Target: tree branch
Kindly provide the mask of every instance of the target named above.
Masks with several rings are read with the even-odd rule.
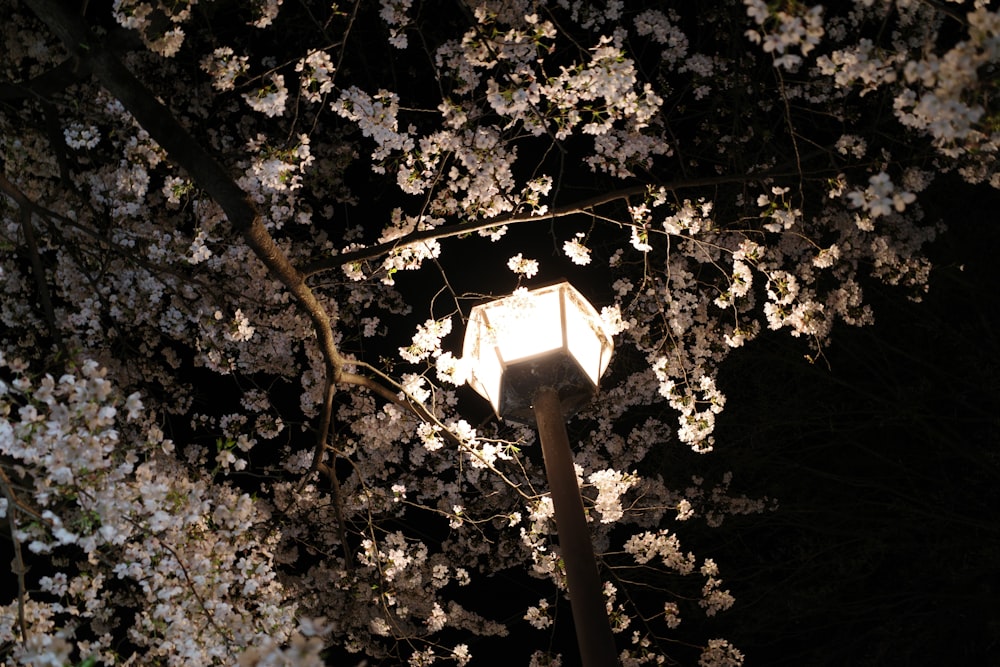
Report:
[[[315,261],[301,268],[301,273],[307,277],[352,263],[376,258],[408,245],[433,239],[448,238],[495,227],[548,220],[578,214],[585,214],[600,206],[646,193],[650,188],[662,188],[671,191],[697,187],[754,181],[771,178],[780,178],[800,173],[766,172],[761,174],[729,175],[692,179],[666,183],[652,183],[626,187],[579,201],[556,207],[542,215],[511,214],[486,220],[475,220],[444,227],[417,231],[387,242]]]
[[[29,568],[24,562],[21,547],[21,542],[17,536],[17,525],[16,514],[21,505],[13,490],[13,485],[0,465],[0,487],[2,487],[3,495],[8,500],[7,515],[14,552],[14,557],[11,564],[12,573],[16,575],[18,586],[18,624],[20,631],[22,645],[26,644],[28,637],[27,625],[25,618],[25,602],[27,598],[25,576]]]
[[[297,270],[266,229],[257,208],[221,164],[177,121],[169,110],[108,50],[101,45],[79,17],[73,14],[58,0],[26,0],[27,4],[60,38],[69,52],[90,70],[98,81],[123,104],[135,119],[166,152],[172,161],[187,171],[191,178],[219,204],[230,222],[243,236],[248,245],[273,276],[286,286],[310,318],[326,364],[327,390],[321,417],[316,452],[321,461],[332,417],[334,387],[342,381],[344,360],[334,341],[332,326],[328,313],[305,282],[304,276]],[[338,480],[330,467],[331,481],[346,561],[351,568],[352,562],[342,511]]]
[[[331,483],[332,497],[339,535],[344,553],[345,563],[348,572],[353,572],[354,566],[352,552],[348,543],[346,522],[343,509],[343,496],[339,480],[336,473],[336,451],[333,451],[331,463],[326,464],[323,459],[328,448],[327,443],[332,420],[333,404],[336,388],[332,381],[328,380],[324,390],[324,403],[319,430],[314,450],[314,459],[311,467],[325,475]],[[299,488],[300,492],[308,476],[303,478]]]
[[[303,267],[301,271],[307,277],[351,263],[375,258],[389,253],[398,248],[425,240],[448,238],[495,227],[556,218],[585,212],[600,205],[646,192],[648,185],[641,185],[614,191],[555,209],[543,215],[517,215],[501,216],[486,220],[474,220],[445,227],[417,231],[391,241],[315,261]]]
[[[51,339],[59,348],[63,347],[62,337],[57,324],[52,301],[38,249],[31,218],[37,206],[0,172],[0,191],[12,199],[18,205],[22,232],[24,236],[39,299],[45,318]]]

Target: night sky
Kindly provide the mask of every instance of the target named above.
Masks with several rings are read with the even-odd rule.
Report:
[[[733,471],[744,492],[776,498],[780,507],[772,513],[728,520],[721,528],[700,535],[699,553],[716,557],[737,604],[718,620],[726,636],[746,652],[748,665],[1000,665],[1000,613],[995,601],[1000,589],[1000,390],[1000,351],[996,311],[999,282],[994,253],[1000,239],[993,193],[980,200],[950,201],[943,187],[929,213],[943,217],[950,229],[930,250],[938,265],[923,303],[909,303],[891,288],[868,288],[877,323],[864,329],[838,328],[825,358],[812,365],[801,357],[805,349],[785,335],[769,334],[723,368],[719,383],[730,399],[719,423],[714,465]]]

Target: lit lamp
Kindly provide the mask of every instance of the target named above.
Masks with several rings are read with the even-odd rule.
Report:
[[[595,309],[571,284],[566,282],[522,292],[472,308],[465,336],[463,356],[469,365],[469,385],[491,403],[499,418],[537,426],[553,504],[579,649],[584,667],[605,667],[619,664],[573,462],[564,420],[595,398],[600,377],[608,367],[614,345]]]

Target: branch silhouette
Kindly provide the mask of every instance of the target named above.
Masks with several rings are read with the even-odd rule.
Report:
[[[743,175],[726,175],[664,183],[650,183],[625,187],[586,199],[556,207],[546,213],[537,215],[514,213],[485,220],[475,220],[448,226],[416,231],[392,240],[314,261],[300,268],[305,278],[353,263],[377,258],[403,247],[424,241],[453,237],[501,226],[548,220],[579,214],[586,214],[599,207],[617,201],[644,194],[650,190],[662,188],[671,191],[731,183],[748,182],[794,175],[798,177],[798,172],[786,172],[782,171]]]

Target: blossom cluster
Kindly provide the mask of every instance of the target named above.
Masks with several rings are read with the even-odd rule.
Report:
[[[408,45],[408,40],[403,30],[409,22],[409,18],[407,14],[410,10],[412,5],[412,0],[380,0],[381,6],[380,16],[390,28],[389,42],[394,48],[405,49]]]
[[[903,212],[907,205],[915,202],[916,196],[913,192],[905,191],[897,191],[888,174],[881,172],[870,177],[868,186],[864,191],[854,190],[846,193],[852,207],[863,209],[871,218],[864,220],[859,218],[858,225],[869,232],[873,228],[870,220],[890,214],[894,210],[898,212]]]
[[[399,349],[400,356],[407,361],[415,363],[430,357],[439,357],[442,353],[441,340],[451,332],[452,326],[451,318],[441,320],[428,320],[423,324],[417,326],[417,331],[414,335],[410,346]]]
[[[333,79],[335,72],[335,67],[329,54],[322,50],[317,50],[310,53],[296,64],[295,71],[300,73],[300,81],[299,88],[304,98],[310,102],[321,102],[325,96],[334,90]]]
[[[824,34],[822,15],[823,9],[822,5],[816,5],[807,9],[803,6],[795,5],[799,13],[790,13],[782,10],[772,11],[763,0],[744,0],[747,13],[761,29],[749,29],[745,34],[751,41],[760,44],[765,52],[776,54],[774,66],[792,70],[802,62],[802,57],[808,55],[820,42]],[[792,53],[793,49],[798,49],[803,56]]]
[[[174,57],[183,45],[185,35],[182,24],[191,18],[191,2],[167,3],[157,2],[155,7],[150,3],[138,0],[115,0],[112,13],[115,19],[122,27],[138,31],[148,48],[164,57]],[[161,17],[169,19],[169,30],[156,25],[156,19]]]
[[[136,609],[129,640],[143,660],[161,660],[166,664],[207,665],[235,659],[250,650],[262,656],[281,653],[284,640],[298,644],[294,606],[277,580],[270,549],[274,541],[264,526],[269,511],[229,485],[215,485],[173,457],[174,446],[152,424],[137,393],[122,399],[103,368],[89,360],[56,378],[50,375],[33,376],[25,363],[0,356],[0,371],[13,373],[13,381],[0,383],[0,453],[16,464],[2,470],[5,511],[15,527],[14,540],[36,554],[50,554],[72,564],[40,579],[41,593],[25,595],[5,606],[0,633],[19,664],[74,660],[113,662],[118,645],[107,626],[116,609]],[[318,664],[322,641],[305,642],[297,650],[304,664]],[[72,641],[81,623],[93,633],[94,641]],[[114,566],[105,573],[94,569],[94,565],[111,557]],[[107,585],[111,578],[128,584],[122,589]],[[21,625],[18,609],[30,609]]]

